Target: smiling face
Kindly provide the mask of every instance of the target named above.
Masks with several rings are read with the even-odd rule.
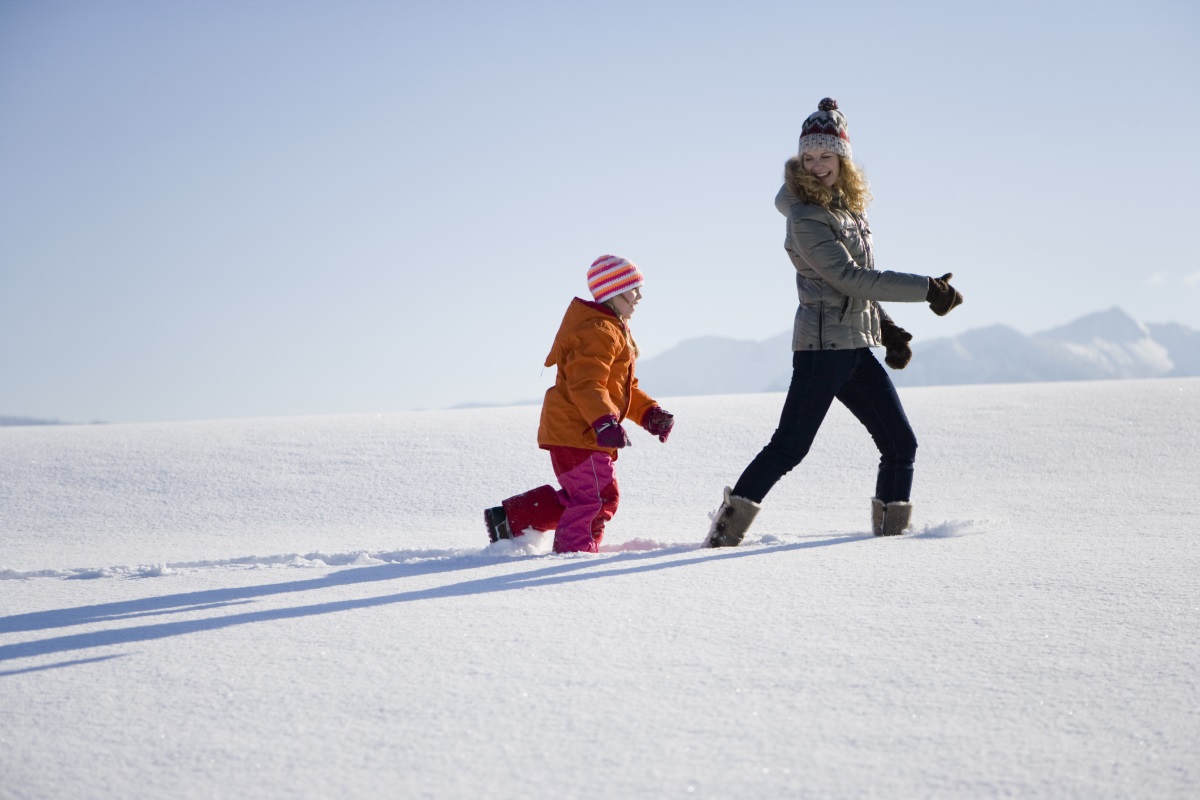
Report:
[[[642,293],[640,286],[625,292],[610,299],[609,302],[614,311],[623,319],[629,319],[634,312],[636,305],[641,301]]]
[[[834,186],[840,174],[840,159],[837,153],[823,149],[806,150],[801,157],[801,164],[804,170],[818,178],[822,184],[828,187]]]

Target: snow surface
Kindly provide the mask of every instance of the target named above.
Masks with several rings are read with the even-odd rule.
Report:
[[[920,440],[913,533],[885,541],[868,535],[875,452],[865,432],[839,407],[832,412],[808,459],[776,487],[742,548],[698,548],[721,492],[769,437],[783,399],[779,394],[678,398],[665,402],[679,423],[666,446],[639,431],[617,464],[623,500],[600,555],[547,555],[545,538],[486,546],[481,509],[551,478],[547,456],[534,447],[537,407],[188,423],[0,428],[0,798],[396,797],[413,798],[919,797],[1177,798],[1200,796],[1200,545],[1200,378],[916,388],[900,390]]]

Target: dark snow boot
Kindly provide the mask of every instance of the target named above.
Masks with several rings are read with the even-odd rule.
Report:
[[[892,536],[901,534],[910,527],[912,508],[911,502],[903,501],[896,501],[885,504],[877,498],[872,498],[872,528],[874,536]]]
[[[513,538],[503,506],[496,506],[485,510],[485,521],[491,543],[502,539],[509,539]]]
[[[734,496],[730,487],[725,487],[723,501],[719,509],[712,517],[712,523],[704,543],[705,547],[717,547],[736,546],[740,544],[754,519],[761,509],[761,505],[741,496]]]

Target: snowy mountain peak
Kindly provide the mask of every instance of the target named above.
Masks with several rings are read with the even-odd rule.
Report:
[[[1148,328],[1117,307],[1108,310],[1087,315],[1069,324],[1037,334],[1038,337],[1086,344],[1098,340],[1127,344],[1151,338]]]
[[[913,362],[904,370],[890,373],[897,386],[1036,382],[1200,375],[1199,333],[1178,325],[1144,325],[1117,307],[1085,316],[1064,326],[1029,336],[1002,324],[971,330],[959,335],[915,344]],[[687,340],[671,350],[639,363],[639,377],[662,396],[785,391],[790,381],[790,331],[760,343],[710,337]]]

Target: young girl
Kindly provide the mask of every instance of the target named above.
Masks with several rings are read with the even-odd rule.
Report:
[[[881,453],[872,503],[872,527],[874,535],[897,535],[909,526],[912,510],[910,499],[917,442],[892,382],[869,348],[886,347],[885,361],[893,370],[905,367],[911,357],[910,334],[894,324],[877,301],[927,302],[940,317],[962,302],[962,295],[949,285],[950,273],[938,278],[875,269],[865,209],[871,197],[864,176],[853,161],[846,120],[833,99],[825,98],[803,124],[798,153],[785,165],[785,181],[775,200],[776,208],[788,219],[785,249],[795,269],[799,301],[793,333],[793,375],[776,432],[731,488],[727,487],[705,542],[713,547],[739,545],[770,488],[805,457],[834,398],[842,402],[867,429]]]
[[[621,448],[631,444],[621,422],[630,418],[665,443],[673,427],[673,418],[640,388],[633,370],[638,351],[627,324],[642,296],[643,276],[635,264],[619,256],[605,255],[593,262],[587,274],[588,285],[595,302],[574,298],[568,307],[544,366],[557,366],[556,382],[545,394],[538,435],[539,447],[549,451],[551,465],[562,487],[558,491],[547,484],[508,499],[484,512],[490,540],[508,539],[526,532],[555,530],[554,552],[597,552],[606,522],[616,513],[619,496],[613,465]]]

